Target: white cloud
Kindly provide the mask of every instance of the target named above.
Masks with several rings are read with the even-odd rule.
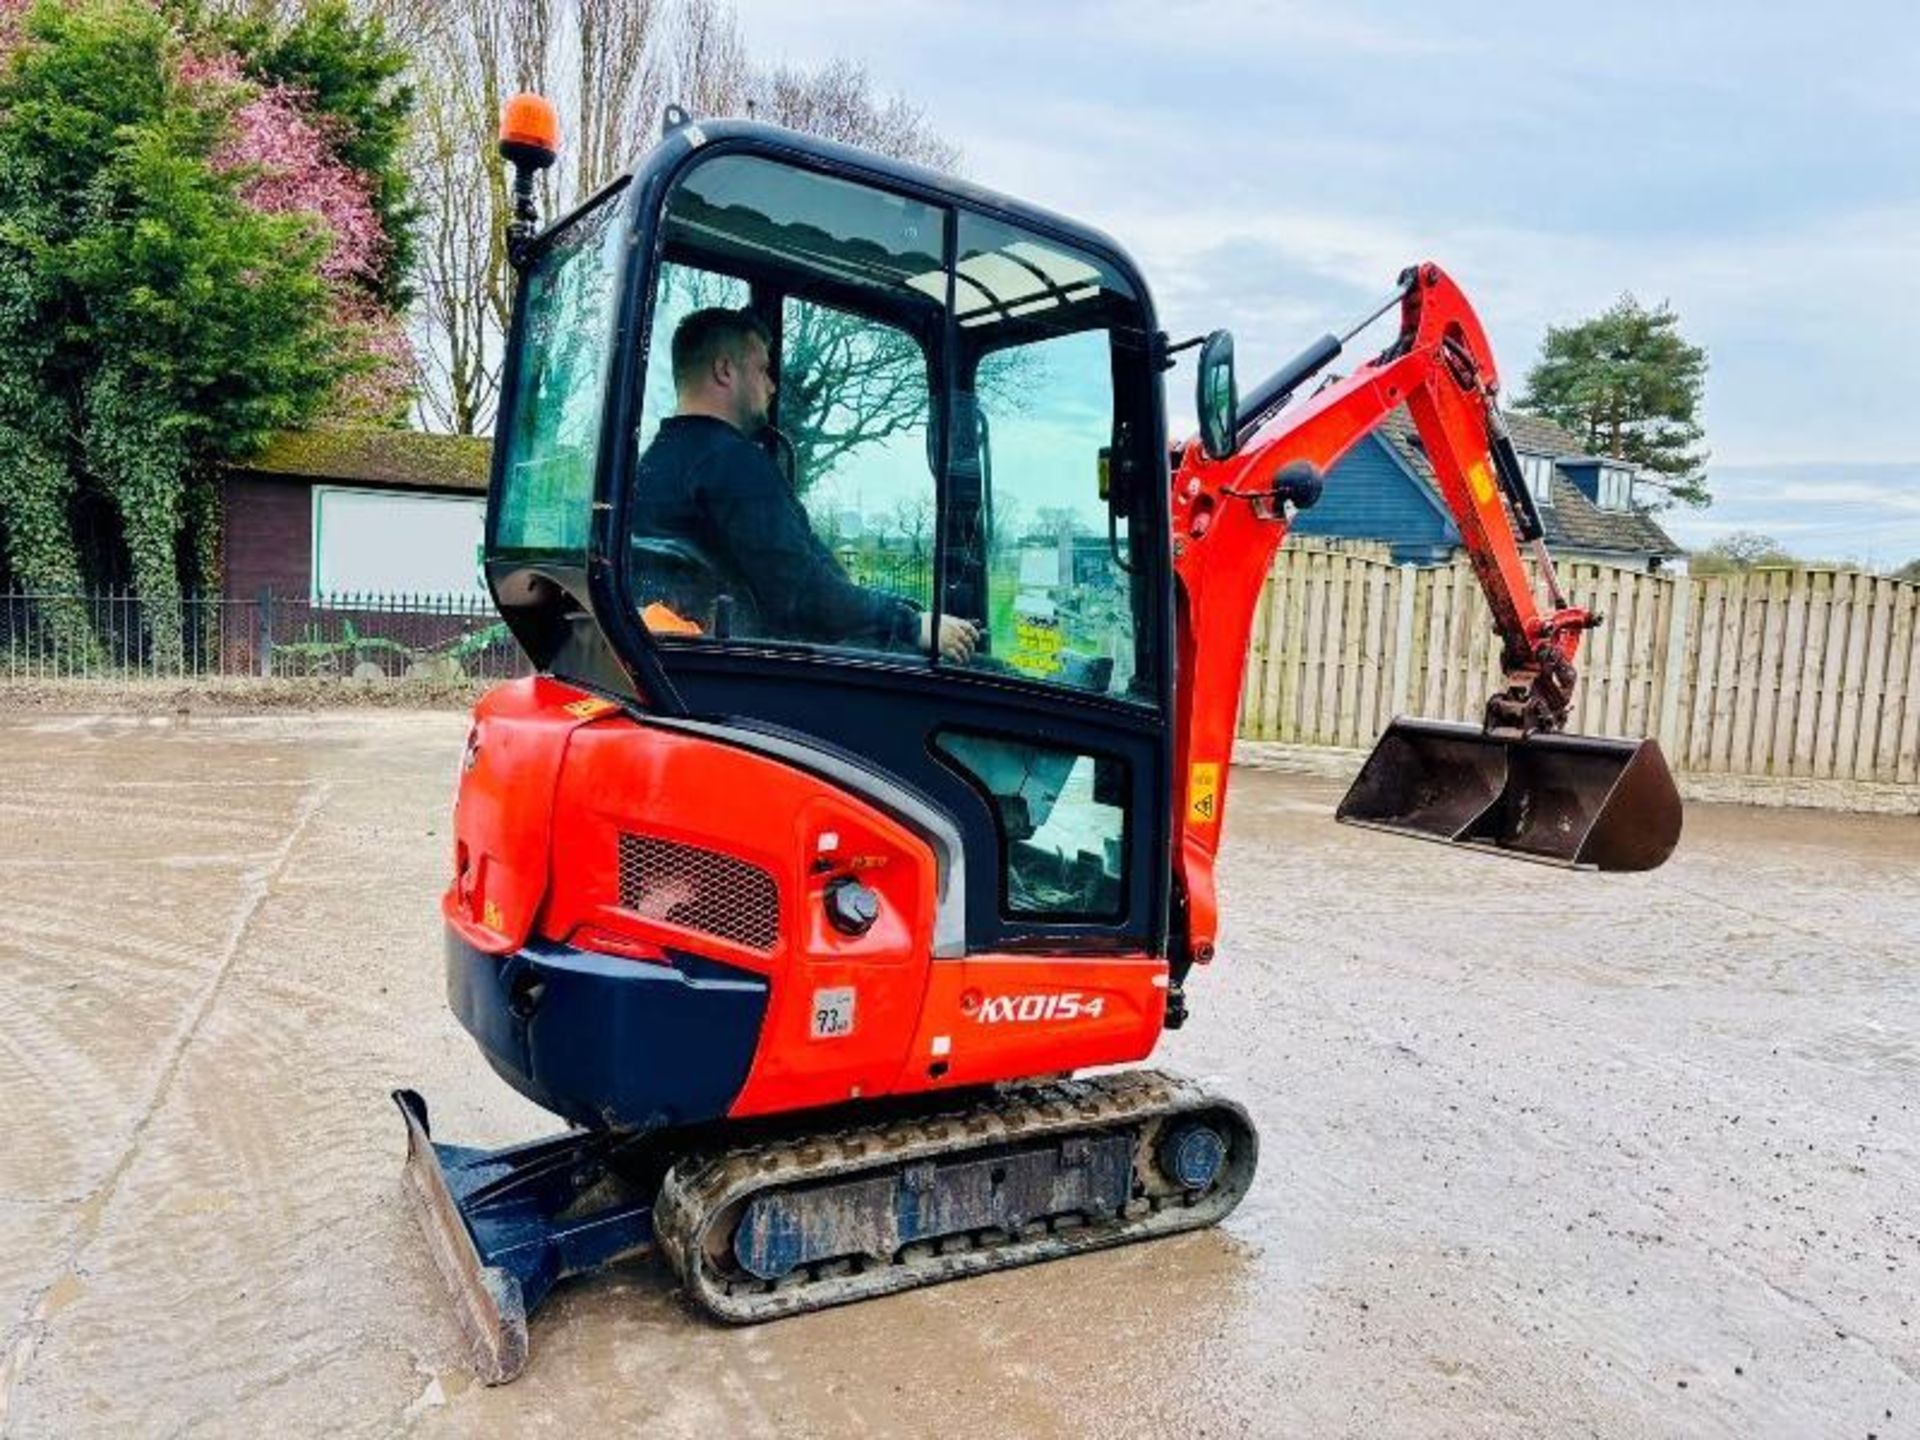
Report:
[[[1741,480],[1737,497],[1742,504],[1761,505],[1792,505],[1825,509],[1836,506],[1869,506],[1885,511],[1920,516],[1920,466],[1916,466],[1906,485],[1838,480]]]

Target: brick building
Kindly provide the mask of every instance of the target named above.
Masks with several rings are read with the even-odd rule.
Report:
[[[269,590],[285,598],[324,603],[329,597],[353,594],[403,595],[445,600],[486,597],[480,566],[490,446],[485,438],[365,429],[319,429],[281,434],[253,459],[230,470],[223,485],[222,584],[228,598],[250,600]]]

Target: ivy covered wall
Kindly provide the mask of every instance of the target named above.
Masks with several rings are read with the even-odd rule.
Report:
[[[218,587],[218,464],[258,448],[271,433],[321,417],[397,424],[407,404],[405,344],[395,306],[405,293],[406,246],[389,237],[411,214],[396,158],[410,100],[401,57],[374,20],[357,21],[339,0],[311,4],[286,21],[202,22],[195,5],[134,0],[0,0],[0,340],[10,363],[0,370],[0,549],[13,584],[52,597],[77,594],[119,569],[139,593],[152,661],[163,668],[180,656],[182,589]],[[96,644],[80,606],[51,598],[38,613],[62,649],[87,653]],[[117,521],[115,566],[102,565],[77,526],[89,514],[97,542],[100,501]]]

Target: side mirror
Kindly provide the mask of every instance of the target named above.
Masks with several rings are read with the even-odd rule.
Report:
[[[1196,380],[1196,409],[1203,452],[1211,459],[1223,460],[1231,456],[1237,447],[1238,398],[1234,367],[1232,335],[1227,330],[1216,330],[1206,337],[1200,352]]]

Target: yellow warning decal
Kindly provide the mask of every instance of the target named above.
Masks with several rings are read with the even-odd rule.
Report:
[[[1492,501],[1495,493],[1493,476],[1485,459],[1474,461],[1467,471],[1467,476],[1472,494],[1478,503],[1484,505]]]
[[[580,719],[591,719],[620,708],[613,702],[598,698],[589,698],[569,703],[564,708],[566,713]]]
[[[1044,678],[1058,674],[1064,667],[1062,656],[1063,642],[1058,623],[1042,620],[1016,619],[1014,646],[1006,658],[1012,667],[1024,674]]]
[[[1189,820],[1194,823],[1209,824],[1217,819],[1219,811],[1219,776],[1220,766],[1216,763],[1196,763],[1191,766],[1188,805]]]
[[[495,901],[489,899],[484,902],[482,920],[482,924],[487,928],[505,934],[504,920],[501,910]]]

